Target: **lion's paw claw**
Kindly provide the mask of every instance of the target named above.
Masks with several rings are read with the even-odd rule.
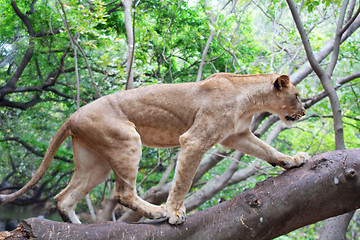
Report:
[[[185,223],[186,215],[186,211],[184,206],[180,208],[181,209],[170,211],[169,208],[167,214],[169,218],[168,221],[168,222],[173,225],[178,225],[183,223],[184,221]]]

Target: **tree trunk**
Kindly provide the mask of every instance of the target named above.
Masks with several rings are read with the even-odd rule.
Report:
[[[133,69],[135,41],[134,36],[134,31],[132,23],[131,14],[132,0],[123,0],[124,13],[125,17],[125,25],[127,37],[128,47],[128,53],[126,70],[127,74],[127,78],[126,89],[132,89],[133,87]]]
[[[23,221],[20,228],[11,232],[1,232],[0,236],[18,236],[22,234],[23,238],[52,239],[220,239],[272,239],[296,229],[321,220],[355,210],[360,207],[360,154],[360,148],[349,150],[342,150],[316,155],[302,167],[286,171],[277,177],[268,179],[259,183],[252,189],[248,189],[232,199],[216,206],[189,216],[184,224],[177,226],[172,226],[164,222],[142,223],[114,223],[78,225],[56,222],[35,218],[28,219]]]

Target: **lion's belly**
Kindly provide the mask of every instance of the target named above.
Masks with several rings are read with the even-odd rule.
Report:
[[[180,135],[184,132],[177,129],[158,129],[150,127],[137,127],[136,129],[139,133],[141,137],[142,144],[149,147],[156,147],[163,148],[174,147],[179,146],[179,139]]]

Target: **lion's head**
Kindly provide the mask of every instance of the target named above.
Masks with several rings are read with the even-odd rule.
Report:
[[[305,110],[302,104],[300,99],[299,92],[295,86],[291,83],[289,77],[286,75],[279,75],[273,83],[273,90],[275,93],[276,98],[277,106],[274,106],[274,111],[280,118],[285,124],[289,125],[298,120],[305,115]]]

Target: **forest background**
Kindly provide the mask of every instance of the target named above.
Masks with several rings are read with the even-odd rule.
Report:
[[[0,191],[4,193],[20,188],[29,180],[38,167],[52,137],[64,121],[78,108],[102,96],[118,91],[154,84],[201,81],[215,72],[228,72],[242,74],[251,74],[276,72],[289,75],[300,91],[303,103],[307,110],[307,115],[291,127],[283,125],[277,117],[267,113],[259,114],[255,119],[252,129],[257,135],[283,153],[292,155],[300,151],[308,152],[312,156],[318,153],[347,148],[356,148],[360,146],[360,117],[359,88],[360,64],[359,1],[319,1],[315,0],[303,1],[176,1],[140,0],[136,1],[96,0],[69,0],[65,1],[31,0],[14,1],[0,0],[0,161]],[[283,169],[273,167],[259,160],[216,145],[205,155],[186,202],[187,209],[191,213],[205,209],[231,198],[244,190],[269,177],[278,175]],[[70,179],[73,167],[71,142],[69,138],[59,151],[48,172],[36,188],[22,199],[18,199],[11,207],[0,206],[0,221],[18,220],[32,216],[43,215],[47,218],[60,220],[54,208],[53,197],[63,188]],[[158,204],[165,200],[174,171],[178,149],[153,149],[144,147],[137,182],[138,193],[144,198]],[[109,176],[108,180],[92,191],[76,209],[84,223],[102,219],[110,219],[124,221],[135,221],[141,219],[138,215],[119,206],[114,213],[106,212],[107,200],[114,186],[114,176]],[[324,221],[287,234],[278,239],[318,239],[323,231]],[[346,235],[347,239],[358,239],[360,230],[360,215],[356,212],[352,217]]]

